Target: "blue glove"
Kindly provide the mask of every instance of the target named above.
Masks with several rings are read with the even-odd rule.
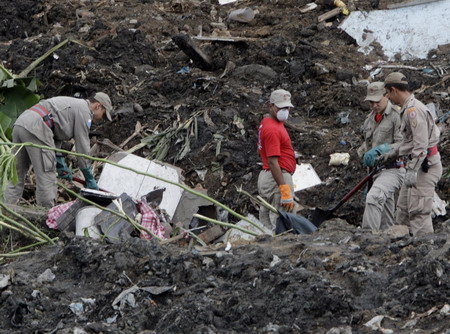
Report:
[[[363,157],[363,165],[367,167],[371,167],[374,166],[377,159],[380,155],[387,153],[392,150],[391,149],[391,145],[389,144],[382,144],[380,145],[375,147],[365,153]]]
[[[85,183],[86,181],[85,187],[90,189],[99,190],[99,188],[94,178],[90,167],[85,167],[87,168],[80,168],[80,169],[83,174],[85,178]]]
[[[71,182],[73,177],[73,173],[71,169],[68,167],[63,156],[56,156],[56,167],[57,173],[59,178],[67,180]]]

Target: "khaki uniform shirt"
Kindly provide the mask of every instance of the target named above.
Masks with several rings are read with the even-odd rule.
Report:
[[[38,104],[45,108],[52,114],[54,123],[54,130],[52,131],[45,123],[39,114],[31,110],[27,110],[21,114],[15,123],[15,126],[20,126],[25,128],[48,146],[53,147],[61,147],[62,142],[74,138],[76,152],[89,155],[90,149],[89,131],[91,124],[93,115],[89,108],[89,101],[82,99],[60,96],[40,101]],[[90,160],[78,157],[79,168],[84,168],[90,166]]]
[[[411,159],[406,166],[412,169],[417,169],[425,158],[427,154],[427,149],[437,145],[439,141],[440,132],[434,121],[432,116],[428,108],[411,94],[407,99],[404,104],[401,111],[402,117],[402,124],[401,131],[403,135],[403,140],[399,147],[399,155],[410,155]],[[429,158],[429,164],[432,165],[441,160],[438,154]]]
[[[366,119],[363,126],[364,139],[364,143],[367,150],[385,143],[390,144],[396,143],[402,141],[402,135],[400,130],[401,126],[401,120],[399,112],[395,108],[389,100],[388,103],[384,111],[382,120],[378,124],[375,120],[375,112],[371,112]]]

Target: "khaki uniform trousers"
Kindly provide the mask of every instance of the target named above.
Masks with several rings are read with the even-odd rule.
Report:
[[[16,165],[18,176],[18,183],[14,186],[11,182],[4,194],[4,199],[6,203],[12,204],[16,204],[22,195],[24,186],[25,178],[31,164],[35,173],[36,179],[36,201],[38,205],[46,207],[52,207],[55,202],[57,192],[56,183],[56,161],[55,152],[31,147],[22,147],[16,155]],[[42,145],[47,145],[26,129],[20,126],[14,126],[13,131],[13,142],[16,143],[30,142]]]
[[[270,170],[262,170],[259,175],[258,180],[258,187],[259,195],[277,209],[281,209],[280,200],[281,202],[281,196],[280,192],[279,187],[274,179]],[[259,213],[259,219],[262,224],[273,232],[275,231],[277,218],[279,217],[279,214],[272,212],[261,205]],[[292,176],[291,174],[285,171],[282,171],[285,183],[290,186],[292,196],[294,196],[294,188]]]
[[[363,228],[370,228],[374,232],[386,229],[395,224],[395,195],[400,189],[403,183],[405,172],[405,168],[392,168],[390,169],[383,170],[375,176],[373,185],[367,194],[365,208],[362,225]]]
[[[443,171],[439,153],[438,153],[429,159],[431,164],[427,173],[424,173],[420,167],[417,176],[416,188],[408,188],[403,185],[400,191],[397,206],[397,216],[396,218],[397,224],[408,225],[413,236],[425,234],[434,232],[431,215],[433,204],[433,199],[436,186],[441,176]]]

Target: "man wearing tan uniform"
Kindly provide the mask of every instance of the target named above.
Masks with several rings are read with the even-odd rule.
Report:
[[[387,95],[390,101],[401,106],[403,141],[398,145],[392,145],[391,150],[383,156],[385,160],[393,157],[402,156],[407,157],[405,179],[398,198],[396,220],[398,224],[409,225],[410,231],[414,236],[434,232],[431,216],[435,188],[442,174],[441,158],[437,147],[440,133],[428,108],[422,103],[416,99],[409,90],[407,78],[401,72],[392,72],[385,79],[385,87]]]
[[[371,111],[364,123],[363,129],[364,137],[364,142],[358,150],[360,156],[364,155],[363,163],[367,166],[372,167],[375,163],[376,157],[380,155],[383,147],[387,144],[392,144],[402,142],[402,136],[400,130],[401,122],[400,115],[391,103],[385,96],[384,82],[374,82],[368,85],[365,101],[370,101]],[[385,229],[395,224],[395,194],[401,188],[405,171],[401,162],[394,161],[383,170],[374,175],[374,181],[372,186],[367,194],[365,208],[362,225],[363,228],[369,228],[374,232]],[[371,150],[367,151],[369,147]]]
[[[36,105],[23,112],[17,119],[13,128],[13,142],[18,143],[30,142],[41,145],[60,148],[63,141],[74,138],[76,151],[83,154],[89,154],[90,149],[89,130],[92,122],[100,121],[105,115],[111,120],[110,112],[112,107],[110,98],[104,93],[99,92],[88,100],[61,96],[43,100]],[[18,181],[16,185],[10,184],[4,195],[5,202],[13,204],[17,202],[22,195],[26,175],[31,163],[36,176],[36,201],[39,206],[53,207],[56,196],[56,170],[59,177],[72,180],[72,173],[65,163],[64,158],[53,151],[29,147],[22,147],[16,155],[16,163],[18,175]],[[93,176],[89,160],[84,158],[78,158],[78,164],[85,177],[87,188],[99,189]]]

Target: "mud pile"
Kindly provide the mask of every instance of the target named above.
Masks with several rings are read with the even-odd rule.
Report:
[[[33,74],[43,82],[40,92],[44,97],[63,95],[86,97],[96,90],[106,91],[112,98],[116,112],[112,123],[103,123],[92,129],[92,143],[108,140],[119,146],[134,133],[138,121],[146,128],[121,148],[130,150],[143,139],[169,129],[175,129],[191,119],[195,125],[177,133],[170,140],[162,160],[183,168],[187,184],[207,188],[210,195],[244,214],[258,211],[248,199],[237,192],[236,185],[254,195],[260,168],[256,149],[257,131],[270,92],[278,87],[292,91],[295,110],[287,126],[296,150],[302,154],[300,161],[313,165],[325,184],[299,193],[300,202],[306,207],[328,207],[339,200],[367,174],[356,155],[356,148],[362,143],[359,129],[367,113],[364,82],[371,77],[366,65],[375,65],[384,59],[379,47],[367,57],[359,53],[354,40],[337,28],[344,15],[319,24],[316,17],[333,8],[319,2],[316,10],[304,13],[299,11],[308,1],[279,0],[247,1],[221,6],[215,1],[78,0],[67,2],[52,0],[2,0],[0,11],[6,14],[0,25],[0,58],[6,68],[18,73],[56,44],[66,39],[74,40],[43,61]],[[313,236],[266,238],[247,245],[234,246],[231,251],[189,249],[180,245],[161,246],[136,240],[131,244],[109,245],[67,237],[58,246],[48,248],[1,268],[1,273],[11,277],[2,292],[0,316],[7,332],[66,333],[78,328],[91,333],[134,333],[145,330],[161,333],[240,333],[244,332],[327,333],[374,332],[363,324],[377,315],[385,315],[382,325],[399,333],[409,333],[416,329],[443,334],[449,326],[446,295],[449,269],[446,223],[436,219],[436,236],[417,238],[367,235],[341,221],[333,221]],[[410,69],[448,67],[449,54],[433,52],[428,59],[397,63],[411,80],[414,89],[421,89],[417,97],[426,103],[435,102],[443,112],[450,109],[449,95],[434,92],[448,92],[446,77],[435,72]],[[171,37],[181,34],[196,36],[205,36],[241,38],[237,41],[195,41],[212,59],[212,70],[201,70],[175,43]],[[360,225],[364,200],[357,194],[338,212],[349,224]],[[247,6],[258,12],[249,24],[227,20],[230,10]],[[350,165],[343,167],[328,167],[329,153],[350,152]],[[378,1],[352,1],[353,10],[378,9]],[[440,148],[445,168],[449,161],[447,131],[443,131]],[[156,158],[155,145],[150,144],[134,152],[142,157]],[[448,200],[448,185],[443,178],[437,194]],[[101,144],[100,156],[112,153],[111,146]],[[350,123],[341,123],[341,112],[349,115]],[[112,305],[122,292],[134,286],[131,293],[123,295]],[[389,70],[383,70],[375,79],[381,80]],[[47,268],[56,276],[47,274],[37,279]]]
[[[0,317],[4,333],[301,333],[376,333],[367,323],[378,316],[380,328],[399,333],[447,333],[450,323],[447,291],[450,287],[448,278],[450,245],[444,234],[412,239],[401,237],[363,233],[340,219],[325,224],[320,233],[308,236],[260,237],[256,242],[234,246],[231,250],[191,248],[168,245],[160,246],[152,242],[134,239],[128,243],[111,245],[90,240],[70,237],[58,246],[44,248],[1,269],[1,273],[10,277],[9,283],[2,291]]]

